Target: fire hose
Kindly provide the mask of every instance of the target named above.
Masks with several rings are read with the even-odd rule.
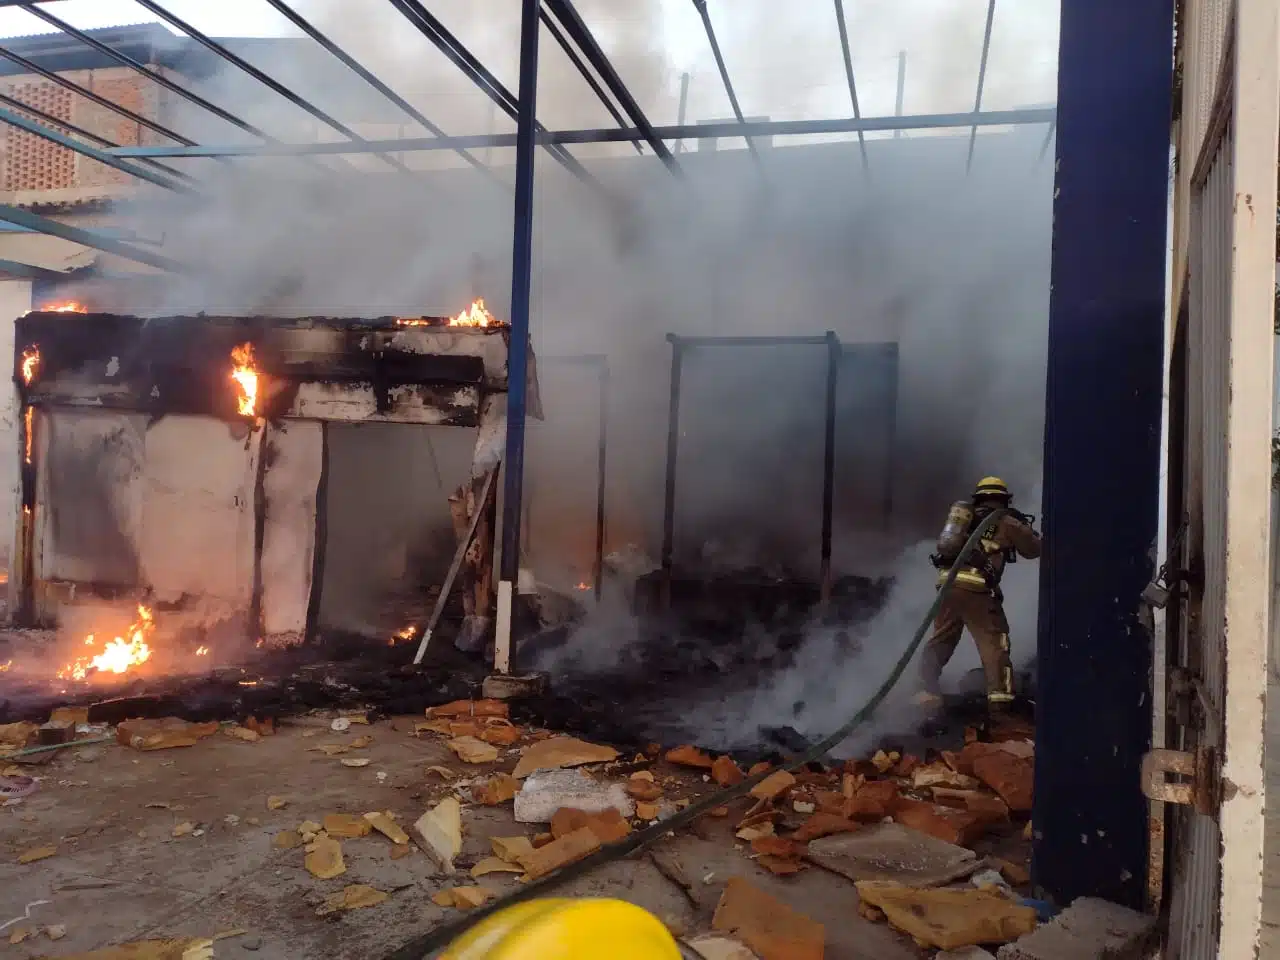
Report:
[[[991,528],[1010,511],[1000,508],[985,517],[970,534],[912,639],[881,686],[845,724],[804,751],[787,759],[779,766],[748,777],[738,784],[706,796],[665,820],[602,847],[594,853],[473,910],[458,920],[436,927],[385,956],[382,960],[425,960],[485,919],[515,904],[532,899],[565,882],[584,875],[599,866],[649,847],[675,829],[691,822],[715,808],[745,795],[758,784],[779,771],[794,771],[824,756],[870,718],[900,680],[915,655],[937,615],[946,592],[952,588],[962,562]]]

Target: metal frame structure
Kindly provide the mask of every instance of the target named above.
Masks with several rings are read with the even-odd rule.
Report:
[[[261,142],[244,145],[202,145],[79,86],[0,45],[1,56],[163,136],[177,146],[109,146],[59,123],[68,134],[55,133],[16,113],[0,111],[0,120],[47,138],[71,150],[170,189],[191,189],[169,171],[157,172],[155,162],[166,158],[296,156],[318,164],[321,157],[373,153],[403,174],[412,172],[392,153],[445,149],[457,152],[470,164],[495,176],[466,151],[477,148],[514,147],[516,152],[509,406],[495,662],[500,671],[510,666],[511,602],[519,568],[529,300],[531,286],[534,149],[541,146],[577,178],[600,192],[605,189],[566,148],[571,144],[631,142],[642,152],[645,143],[674,175],[683,170],[669,143],[726,137],[744,137],[758,161],[752,138],[856,132],[864,171],[870,173],[865,133],[928,128],[970,128],[970,165],[975,134],[980,126],[1054,123],[1054,109],[979,112],[995,1],[990,6],[974,112],[920,116],[863,117],[858,99],[842,0],[834,0],[853,114],[852,118],[753,122],[743,116],[715,36],[706,0],[695,0],[736,118],[734,123],[667,126],[653,126],[570,0],[522,0],[518,96],[513,94],[418,0],[387,1],[517,124],[516,134],[447,136],[424,115],[292,9],[287,0],[268,0],[271,6],[434,136],[370,141],[168,11],[158,0],[138,0],[139,4],[225,62],[240,70],[347,138],[339,143],[286,144],[37,7],[51,0],[0,0],[0,8],[25,7],[52,25],[257,138]],[[545,26],[619,124],[619,128],[547,131],[535,118],[539,27]],[[20,209],[0,205],[0,219],[164,270],[181,271],[184,265],[94,231],[71,227]],[[829,543],[824,546],[824,563],[829,564]]]
[[[602,596],[603,563],[606,534],[606,483],[610,372],[607,355],[603,354],[561,355],[539,356],[538,363],[540,374],[550,365],[594,367],[597,372],[599,392],[597,447],[595,541],[592,572],[592,584],[595,601],[599,602]],[[525,492],[524,519],[528,523],[532,509],[534,490],[526,484]],[[525,536],[531,535],[528,526]]]
[[[824,440],[820,588],[821,606],[826,609],[831,597],[831,555],[833,528],[836,406],[839,368],[842,346],[834,331],[827,331],[823,336],[710,336],[684,337],[668,332],[667,339],[672,346],[666,463],[664,487],[663,536],[660,564],[662,576],[662,606],[670,607],[674,555],[675,503],[680,434],[679,428],[683,363],[686,351],[711,347],[766,347],[805,345],[825,346],[828,352],[824,408]]]

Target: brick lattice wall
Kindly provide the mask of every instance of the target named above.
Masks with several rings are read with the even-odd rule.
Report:
[[[0,191],[38,191],[72,188],[113,187],[137,182],[132,177],[37,136],[5,125],[0,127]],[[163,139],[134,122],[42,78],[27,76],[0,78],[0,91],[120,145],[153,144]],[[124,67],[66,72],[63,76],[112,102],[147,118],[157,119],[160,103],[157,86]]]
[[[30,133],[5,125],[3,129],[3,177],[1,190],[51,190],[75,186],[76,156],[73,152]],[[6,83],[4,92],[15,99],[72,123],[73,93],[42,79],[23,82]]]

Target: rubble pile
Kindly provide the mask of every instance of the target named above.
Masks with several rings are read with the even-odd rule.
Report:
[[[173,813],[167,840],[189,844],[214,831],[268,822],[271,854],[315,883],[307,914],[330,922],[416,897],[446,913],[473,910],[620,842],[644,842],[648,862],[694,910],[694,922],[661,919],[695,954],[714,960],[821,960],[832,931],[786,900],[786,890],[827,877],[857,910],[847,922],[883,924],[900,935],[904,949],[926,948],[940,957],[983,956],[969,949],[1012,946],[1001,957],[1050,956],[1038,947],[1074,937],[1078,924],[1056,934],[1040,922],[1042,905],[1027,899],[1026,839],[1033,796],[1034,730],[1015,721],[992,725],[983,741],[972,729],[959,749],[913,752],[884,748],[863,759],[817,762],[791,772],[767,761],[750,764],[688,744],[628,750],[515,721],[507,701],[466,698],[386,721],[363,709],[326,712],[279,722],[250,715],[235,723],[195,723],[175,717],[127,718],[113,726],[89,723],[84,708],[60,710],[47,721],[0,725],[0,797],[16,809],[49,781],[39,771],[66,751],[121,750],[136,755],[138,764],[163,751],[258,750],[284,732],[309,763],[331,765],[338,775],[409,789],[409,802],[330,806],[290,793],[287,784],[256,799],[258,814],[200,822],[178,803],[147,803]],[[381,861],[414,857],[431,878],[427,889],[377,882],[357,866],[373,853]],[[32,832],[31,842],[10,854],[19,869],[34,870],[67,851],[56,838]],[[687,872],[676,850],[684,840],[714,846],[731,866]],[[371,757],[390,739],[423,759],[398,771]]]

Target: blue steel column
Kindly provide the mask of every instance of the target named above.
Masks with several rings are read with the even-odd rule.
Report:
[[[522,12],[518,98],[510,343],[508,361],[508,399],[501,554],[494,668],[501,672],[509,672],[511,663],[512,609],[520,565],[520,531],[527,390],[527,376],[532,270],[532,225],[534,213],[534,172],[540,0],[522,0]]]
[[[1148,806],[1140,791],[1140,760],[1150,744],[1152,640],[1139,623],[1140,594],[1153,572],[1149,554],[1157,538],[1173,31],[1173,0],[1074,0],[1061,6],[1057,163],[1047,375],[1044,504],[1046,544],[1041,566],[1033,865],[1034,883],[1060,904],[1088,894],[1140,908],[1147,879]]]

